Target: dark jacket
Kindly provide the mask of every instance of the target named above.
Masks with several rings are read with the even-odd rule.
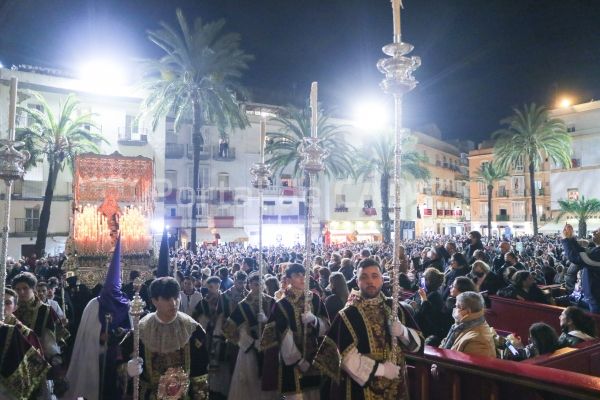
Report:
[[[479,289],[481,292],[486,291],[490,295],[494,295],[501,289],[505,287],[505,284],[503,279],[492,271],[485,276],[483,281],[480,285]]]
[[[445,308],[443,299],[438,291],[435,291],[427,294],[427,301],[421,301],[419,296],[420,307],[415,314],[415,319],[421,330],[425,339],[429,336],[434,335],[441,340],[446,336],[453,322],[447,313],[444,312]]]
[[[596,247],[591,249],[586,250],[580,246],[574,238],[562,240],[564,253],[570,261],[578,266],[583,268],[582,275],[582,290],[585,300],[589,306],[591,312],[600,313],[600,247]]]
[[[502,297],[510,298],[515,299],[519,299],[519,297],[524,300],[546,304],[550,304],[546,296],[542,290],[535,284],[531,286],[528,292],[511,284],[507,287],[499,290],[497,294]]]
[[[443,292],[443,298],[446,299],[449,295],[451,286],[455,279],[460,276],[467,276],[470,271],[470,267],[465,267],[457,269],[451,269],[446,272],[445,277],[445,286]]]
[[[469,265],[476,261],[473,256],[473,253],[477,250],[484,250],[484,246],[480,240],[479,240],[474,244],[470,243],[466,248],[464,254],[468,261]]]

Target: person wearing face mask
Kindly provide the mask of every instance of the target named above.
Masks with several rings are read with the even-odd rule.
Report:
[[[538,287],[532,274],[527,271],[518,271],[513,276],[511,285],[498,291],[498,296],[519,300],[523,300],[548,304],[550,303],[543,291]]]
[[[453,350],[472,355],[496,357],[496,352],[493,331],[487,323],[484,316],[484,299],[479,293],[473,292],[465,292],[458,295],[455,307],[452,312],[454,323],[445,339],[442,341],[441,348]]]
[[[584,313],[582,309],[572,306],[565,308],[559,317],[559,320],[562,332],[558,340],[558,347],[572,347],[582,342],[592,340],[596,338],[596,332],[594,320]]]
[[[489,265],[482,261],[476,261],[472,266],[471,276],[476,288],[476,292],[486,292],[495,295],[499,289],[505,286],[501,278],[496,275],[492,270],[491,272]]]

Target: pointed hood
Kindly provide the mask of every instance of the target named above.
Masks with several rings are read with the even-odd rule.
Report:
[[[107,272],[105,283],[98,298],[99,304],[99,318],[104,332],[105,328],[105,322],[106,314],[111,314],[112,319],[110,325],[110,331],[120,327],[130,329],[130,322],[128,313],[129,309],[129,300],[121,290],[121,268],[120,264],[121,252],[121,238],[119,234],[114,250],[112,259]]]
[[[159,252],[157,272],[156,275],[157,278],[169,276],[169,251],[167,230],[163,228],[163,233]]]

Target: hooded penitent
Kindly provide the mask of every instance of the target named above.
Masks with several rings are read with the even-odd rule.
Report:
[[[126,329],[130,329],[129,308],[129,300],[121,290],[121,269],[120,265],[121,253],[121,238],[119,234],[114,250],[112,259],[107,272],[105,283],[98,298],[99,306],[99,318],[104,332],[106,328],[106,314],[110,314],[111,318],[109,328],[111,331],[121,327]]]

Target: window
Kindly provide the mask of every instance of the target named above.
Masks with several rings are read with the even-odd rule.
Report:
[[[569,188],[571,189],[567,189],[567,199],[570,200],[575,200],[575,201],[579,199],[579,192],[578,188]]]
[[[138,121],[136,117],[131,115],[126,115],[125,128],[125,137],[131,140],[141,140],[138,127]]]
[[[479,213],[481,217],[487,216],[488,210],[488,204],[483,202],[480,202],[479,205]]]
[[[33,232],[38,230],[39,225],[39,221],[40,209],[38,208],[25,208],[25,232]]]
[[[275,201],[271,201],[267,200],[269,201],[263,201],[263,214],[266,215],[276,215],[276,211],[275,208],[276,203]]]
[[[525,218],[525,202],[523,201],[515,201],[513,202],[512,203],[512,211],[513,219],[516,220],[524,220]]]
[[[524,196],[524,191],[525,185],[524,176],[515,176],[511,177],[511,190],[514,196]]]
[[[166,129],[166,133],[172,135],[173,135],[176,133],[175,128],[175,118],[171,117],[166,117],[165,127]]]
[[[481,181],[478,182],[479,195],[483,196],[488,194],[488,190],[487,185],[485,182]]]
[[[524,168],[523,162],[523,158],[524,157],[520,156],[516,159],[514,167],[515,172],[523,172]]]
[[[373,208],[373,203],[372,196],[370,195],[365,195],[364,203],[363,207],[368,209]]]
[[[346,198],[345,194],[336,194],[336,208],[344,208],[345,206],[345,198]]]
[[[222,172],[218,174],[218,187],[221,188],[229,188],[229,174],[227,173]]]

